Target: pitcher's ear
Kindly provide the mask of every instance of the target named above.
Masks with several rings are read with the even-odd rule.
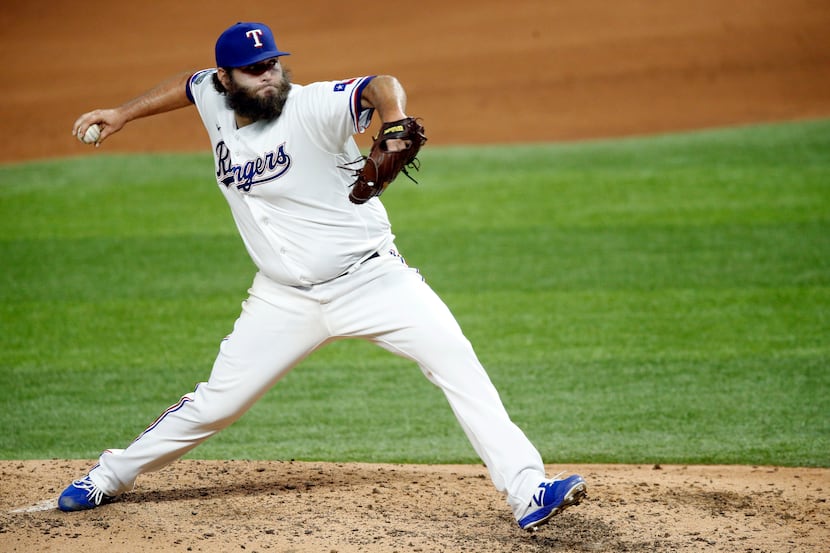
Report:
[[[231,88],[231,78],[228,72],[225,68],[219,67],[217,70],[217,75],[221,84],[227,90]]]

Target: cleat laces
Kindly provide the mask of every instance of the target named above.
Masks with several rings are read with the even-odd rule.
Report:
[[[94,484],[88,476],[84,478],[73,482],[73,486],[82,490],[87,491],[87,499],[96,506],[100,506],[106,496],[103,491]]]

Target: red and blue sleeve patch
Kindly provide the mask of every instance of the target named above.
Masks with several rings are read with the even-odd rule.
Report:
[[[358,79],[350,79],[350,80],[339,82],[334,84],[333,90],[336,92],[341,92],[346,90],[348,86],[355,82]]]

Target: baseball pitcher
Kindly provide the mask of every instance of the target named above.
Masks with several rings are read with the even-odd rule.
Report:
[[[210,139],[217,187],[227,202],[245,246],[257,270],[231,334],[223,340],[208,379],[167,409],[126,448],[106,450],[88,474],[68,486],[59,497],[59,509],[73,511],[100,507],[133,488],[138,475],[163,468],[242,416],[256,401],[308,355],[334,340],[359,337],[416,363],[428,380],[440,388],[475,450],[486,465],[496,489],[503,492],[521,529],[535,529],[565,508],[579,503],[587,493],[583,477],[547,478],[540,454],[506,413],[498,393],[449,309],[399,253],[385,208],[378,198],[401,171],[409,176],[420,167],[417,154],[427,140],[421,121],[406,114],[406,93],[397,79],[389,75],[367,76],[301,85],[293,83],[281,60],[289,54],[278,49],[272,31],[263,23],[242,22],[225,29],[215,44],[216,68],[180,74],[119,107],[85,112],[74,124],[73,133],[84,142],[99,145],[132,120],[195,105]],[[362,156],[352,137],[367,130],[373,117],[380,120],[380,128],[368,156]]]

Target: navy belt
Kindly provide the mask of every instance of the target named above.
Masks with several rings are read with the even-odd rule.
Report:
[[[356,265],[351,267],[349,270],[338,276],[330,280],[338,279],[354,271],[368,261],[372,259],[380,257],[380,252],[374,252],[374,253]]]

